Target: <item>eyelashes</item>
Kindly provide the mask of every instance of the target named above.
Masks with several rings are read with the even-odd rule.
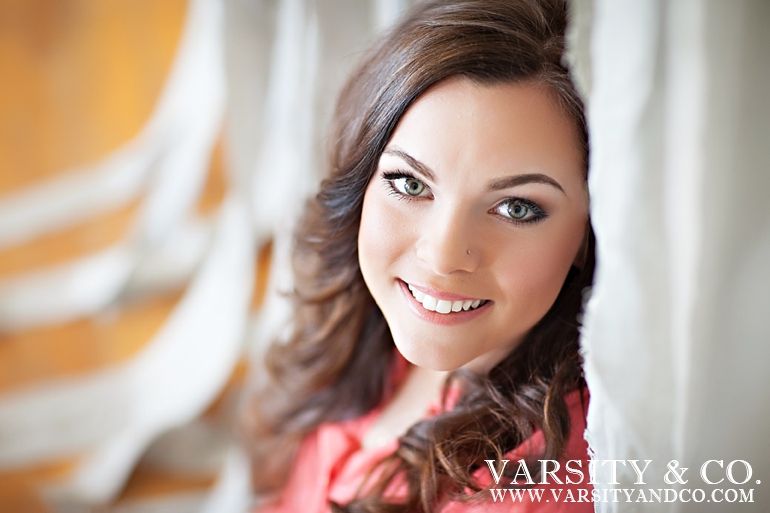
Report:
[[[381,175],[389,187],[391,193],[403,199],[411,200],[417,198],[430,198],[430,188],[423,182],[419,180],[412,175],[402,172],[388,172]]]
[[[545,219],[549,216],[546,211],[536,203],[526,198],[514,197],[509,197],[498,203],[488,211],[505,221],[518,225],[533,224]],[[394,196],[398,199],[410,201],[433,198],[432,192],[428,185],[411,174],[403,171],[383,172],[382,179],[389,194]]]
[[[533,223],[541,221],[547,218],[547,213],[538,205],[530,200],[523,198],[509,198],[499,203],[491,210],[498,214],[515,223]]]

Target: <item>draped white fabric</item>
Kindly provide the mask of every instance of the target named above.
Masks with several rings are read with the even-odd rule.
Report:
[[[187,287],[184,296],[161,328],[136,356],[119,366],[0,394],[0,470],[23,468],[64,457],[81,456],[68,481],[45,489],[46,499],[58,509],[78,511],[109,502],[119,492],[140,457],[190,472],[221,467],[220,478],[209,495],[186,493],[117,506],[114,511],[247,511],[249,498],[246,462],[227,432],[216,432],[195,419],[222,389],[244,349],[257,352],[280,330],[287,311],[279,293],[292,285],[287,266],[291,228],[307,196],[313,192],[323,168],[324,137],[338,91],[348,71],[376,31],[387,26],[409,2],[405,0],[335,1],[289,0],[191,0],[176,57],[152,116],[137,136],[96,163],[0,199],[0,248],[10,248],[72,226],[138,199],[142,200],[128,236],[106,249],[63,264],[0,280],[0,331],[15,332],[101,314],[123,302],[171,288]],[[223,205],[209,218],[199,218],[193,212],[224,119],[228,187]],[[274,240],[272,275],[266,305],[254,315],[249,310],[253,279],[254,249],[270,239]],[[201,442],[211,449],[201,454]]]
[[[591,209],[598,245],[598,271],[586,315],[583,341],[591,399],[587,435],[597,460],[624,459],[653,460],[642,486],[630,466],[618,465],[618,488],[703,488],[708,495],[713,488],[753,489],[753,503],[609,502],[597,503],[597,511],[767,511],[770,450],[766,438],[770,428],[770,375],[765,367],[770,356],[770,203],[765,198],[770,189],[770,103],[766,100],[770,85],[770,4],[761,0],[703,2],[698,0],[630,2],[580,0],[574,3],[573,53],[587,96],[591,143],[590,173]],[[699,475],[700,466],[709,460],[747,460],[754,472],[747,484],[708,486]],[[687,483],[668,484],[663,480],[672,459],[687,469]],[[610,465],[597,466],[597,481],[610,482]],[[713,463],[708,478],[715,481],[725,477],[725,469]],[[736,480],[742,481],[746,474],[737,470]]]
[[[47,182],[0,200],[0,247],[18,243],[69,226],[127,202],[143,192],[142,207],[127,238],[104,251],[58,267],[0,280],[0,329],[7,331],[65,321],[94,313],[108,305],[122,290],[134,269],[167,237],[172,236],[189,216],[189,212],[200,192],[208,166],[209,156],[219,131],[224,107],[225,87],[223,61],[222,6],[219,0],[192,0],[186,25],[176,60],[152,117],[137,137],[91,168],[67,173],[61,178]]]

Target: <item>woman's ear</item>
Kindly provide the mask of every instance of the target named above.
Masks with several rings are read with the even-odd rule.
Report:
[[[588,257],[589,241],[591,231],[590,220],[586,224],[584,231],[584,236],[581,244],[579,248],[573,261],[573,266],[580,270],[585,266]]]

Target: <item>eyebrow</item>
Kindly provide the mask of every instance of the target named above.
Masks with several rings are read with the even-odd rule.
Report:
[[[549,185],[566,194],[561,185],[555,180],[547,175],[539,173],[529,173],[505,177],[494,180],[488,185],[491,190],[500,190],[531,183],[539,183]],[[402,159],[414,169],[432,181],[436,181],[435,176],[431,169],[427,166],[404,151],[397,147],[393,147],[384,149],[383,154],[393,155]]]
[[[538,173],[533,173],[531,174],[524,174],[507,177],[495,180],[491,182],[489,187],[494,190],[499,190],[531,183],[540,183],[549,185],[566,194],[564,190],[558,182],[552,178],[546,175]]]
[[[409,164],[414,169],[435,183],[435,176],[431,169],[427,166],[399,148],[394,147],[392,148],[386,148],[383,153],[399,157]]]

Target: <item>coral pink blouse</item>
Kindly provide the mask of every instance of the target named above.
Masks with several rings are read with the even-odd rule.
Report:
[[[268,505],[258,509],[256,513],[326,513],[330,511],[329,500],[344,504],[353,499],[364,476],[382,459],[397,450],[397,439],[377,448],[362,448],[363,436],[383,409],[380,407],[355,420],[323,424],[303,441],[279,503]],[[589,482],[587,444],[583,438],[588,392],[572,391],[565,398],[570,413],[571,429],[559,470],[548,476],[546,484],[540,484],[541,476],[530,490],[510,491],[510,479],[502,478],[492,487],[503,492],[487,491],[487,501],[472,503],[449,502],[436,511],[443,513],[500,512],[534,513],[593,513],[592,488]],[[538,431],[528,440],[506,456],[510,470],[519,469],[518,459],[529,449],[540,449],[544,446],[542,433]],[[491,472],[483,460],[475,475],[483,486],[494,482]],[[437,414],[440,409],[435,405],[428,414]],[[547,470],[553,470],[555,464],[549,463]],[[569,465],[570,473],[565,466],[570,459]]]

